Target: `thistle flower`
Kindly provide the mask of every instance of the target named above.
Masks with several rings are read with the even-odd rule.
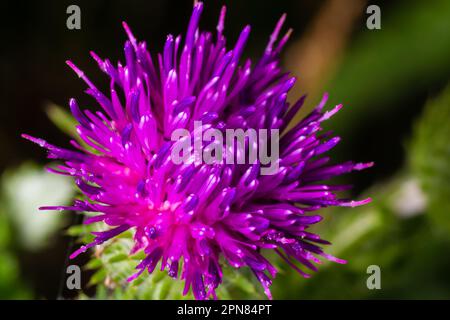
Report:
[[[69,210],[98,213],[86,219],[85,223],[102,222],[110,228],[106,231],[94,232],[95,240],[74,252],[71,258],[130,229],[134,231],[135,245],[131,253],[144,250],[146,256],[136,267],[137,273],[129,277],[130,282],[147,270],[151,274],[158,265],[172,277],[185,280],[184,295],[191,289],[196,299],[216,298],[215,290],[222,281],[222,266],[227,264],[235,268],[248,267],[261,283],[267,296],[271,298],[269,287],[278,270],[262,255],[262,249],[273,250],[303,277],[310,277],[300,266],[315,271],[320,257],[340,263],[346,262],[323,252],[321,245],[330,244],[306,229],[323,218],[314,211],[327,206],[355,206],[367,203],[371,200],[353,201],[339,199],[336,193],[348,187],[327,184],[323,181],[338,175],[369,167],[373,164],[346,162],[332,166],[324,155],[340,141],[330,133],[320,134],[322,123],[340,110],[341,104],[324,113],[327,94],[308,116],[288,130],[288,125],[301,107],[305,96],[292,105],[287,102],[287,95],[296,80],[279,68],[279,54],[289,37],[291,29],[277,42],[286,15],[279,20],[260,60],[253,67],[250,60],[238,64],[250,32],[249,25],[243,29],[233,49],[226,50],[224,32],[225,6],[221,11],[216,35],[199,31],[198,26],[203,4],[198,2],[194,7],[184,42],[181,36],[168,36],[162,53],[154,60],[143,42],[138,42],[127,25],[123,23],[128,38],[124,47],[126,63],[115,66],[108,60],[91,53],[101,70],[110,77],[110,92],[106,95],[100,92],[84,73],[71,62],[66,62],[88,86],[87,93],[95,99],[103,110],[95,112],[80,109],[75,99],[69,101],[71,112],[78,122],[77,133],[88,147],[71,140],[76,151],[60,148],[28,135],[23,136],[47,149],[49,158],[63,160],[63,164],[47,169],[57,174],[72,176],[87,200],[76,200],[72,206],[41,207],[45,210]],[[274,175],[260,175],[260,162],[244,164],[207,164],[194,162],[177,164],[170,160],[174,142],[170,140],[172,131],[182,128],[192,131],[195,120],[201,120],[204,126],[220,129],[279,129],[282,134],[279,143],[279,169]]]

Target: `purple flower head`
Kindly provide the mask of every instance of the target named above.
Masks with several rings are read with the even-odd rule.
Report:
[[[315,271],[320,257],[340,263],[346,263],[324,252],[320,246],[329,243],[307,229],[322,219],[315,211],[328,206],[355,206],[367,203],[371,200],[353,201],[339,199],[336,193],[347,187],[326,184],[325,180],[352,171],[369,167],[373,164],[348,162],[332,165],[324,154],[339,142],[339,137],[330,137],[331,133],[321,133],[321,123],[336,113],[342,106],[323,112],[327,94],[309,115],[288,130],[288,125],[302,106],[304,97],[292,105],[287,102],[287,95],[296,79],[280,70],[279,54],[289,37],[291,30],[278,40],[285,16],[281,17],[260,60],[254,66],[250,60],[239,62],[251,28],[246,25],[232,49],[226,49],[224,33],[225,7],[221,12],[216,34],[200,31],[198,27],[203,4],[196,3],[185,37],[169,35],[162,53],[152,57],[144,42],[138,42],[127,25],[123,24],[129,39],[125,44],[125,64],[114,65],[108,60],[91,53],[101,70],[110,77],[110,91],[104,95],[71,61],[66,62],[88,86],[87,93],[93,97],[101,107],[101,111],[81,110],[74,98],[70,100],[70,109],[78,122],[77,131],[85,146],[72,141],[75,151],[56,147],[43,140],[24,135],[28,139],[47,149],[49,158],[62,160],[63,164],[48,169],[54,173],[72,176],[87,200],[76,200],[72,206],[42,207],[47,210],[70,210],[98,213],[84,222],[89,223],[102,221],[110,227],[106,232],[95,232],[95,240],[74,252],[71,258],[130,229],[134,231],[135,245],[131,253],[143,250],[146,256],[136,267],[137,273],[129,277],[130,282],[147,269],[150,274],[158,265],[172,277],[185,281],[185,295],[191,288],[196,299],[216,298],[215,291],[222,281],[222,265],[227,264],[235,268],[248,267],[261,283],[267,296],[271,298],[269,288],[277,270],[263,255],[261,249],[273,250],[303,277],[310,277],[300,266]],[[172,131],[182,128],[193,132],[196,120],[201,120],[204,126],[224,131],[228,129],[276,129],[280,130],[278,169],[274,175],[260,175],[260,162],[239,164],[217,163],[211,164],[192,162],[177,164],[170,160],[174,143],[171,139]],[[246,149],[256,147],[246,143]]]

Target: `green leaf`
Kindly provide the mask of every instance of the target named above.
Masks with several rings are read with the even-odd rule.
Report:
[[[77,122],[70,112],[64,108],[52,103],[48,103],[45,110],[50,120],[62,131],[67,134],[71,137],[75,138],[78,136],[76,129]]]
[[[414,129],[414,133],[410,145],[411,150],[409,159],[412,170],[419,178],[424,191],[427,195],[428,200],[429,214],[438,227],[443,227],[450,232],[450,127],[449,123],[450,119],[450,86],[448,86],[441,95],[430,101],[426,106],[423,114],[417,123]]]
[[[107,270],[103,268],[98,269],[91,277],[88,285],[96,285],[100,283],[104,282],[107,276]]]

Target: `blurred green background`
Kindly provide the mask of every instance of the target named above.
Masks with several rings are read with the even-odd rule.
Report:
[[[339,182],[351,183],[355,187],[348,195],[354,197],[372,196],[372,204],[359,208],[329,209],[323,212],[325,220],[315,229],[333,244],[326,251],[349,261],[345,266],[327,263],[310,279],[304,279],[279,262],[280,273],[272,286],[274,299],[435,299],[450,298],[450,72],[450,0],[412,1],[318,0],[218,1],[207,0],[201,27],[214,31],[221,4],[228,6],[225,34],[231,47],[245,23],[252,24],[252,33],[245,54],[255,60],[262,51],[277,19],[284,12],[288,13],[287,25],[295,31],[282,56],[282,64],[299,78],[291,99],[308,92],[308,109],[315,105],[324,91],[330,92],[329,108],[338,103],[344,103],[344,109],[326,125],[344,139],[332,153],[336,160],[375,161],[375,168],[341,178]],[[63,63],[71,58],[103,89],[109,84],[89,56],[89,49],[114,61],[122,59],[125,37],[120,21],[126,20],[138,38],[146,41],[152,53],[161,51],[166,34],[184,33],[193,1],[105,1],[62,1],[42,2],[7,1],[2,20],[1,80],[0,175],[0,299],[51,299],[75,296],[63,290],[67,253],[74,239],[86,234],[87,228],[73,227],[79,218],[70,213],[38,212],[37,206],[69,203],[76,191],[70,180],[44,172],[45,152],[21,139],[20,134],[25,132],[67,147],[69,138],[59,130],[70,128],[70,119],[66,118],[69,97],[77,96],[82,105],[93,105],[83,92],[84,86]],[[174,285],[158,273],[146,282],[124,290],[120,285],[131,266],[125,255],[129,235],[124,235],[122,243],[113,245],[103,256],[76,260],[87,270],[82,297],[113,298],[179,298],[180,283]],[[222,298],[263,298],[261,289],[243,270],[243,275],[230,274],[220,294]],[[376,3],[381,9],[381,30],[366,29],[366,7]],[[68,30],[66,8],[72,4],[81,6],[82,30]],[[369,290],[366,285],[370,264],[381,268],[381,290]]]

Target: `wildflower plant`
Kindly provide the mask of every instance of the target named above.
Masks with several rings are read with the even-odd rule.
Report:
[[[316,271],[321,258],[339,263],[346,262],[324,252],[322,246],[330,243],[307,229],[323,219],[317,212],[322,208],[331,206],[352,207],[369,203],[369,198],[358,201],[339,198],[338,193],[349,186],[332,185],[326,181],[339,175],[369,167],[373,164],[348,162],[332,164],[326,154],[341,140],[330,132],[322,132],[321,124],[341,109],[341,105],[324,112],[327,94],[311,113],[294,125],[291,121],[303,105],[305,97],[292,104],[286,101],[296,79],[280,69],[279,56],[291,33],[291,29],[279,39],[285,15],[279,20],[259,61],[254,65],[249,59],[241,63],[242,54],[250,32],[250,25],[244,28],[232,49],[227,49],[223,32],[226,9],[222,9],[215,34],[198,30],[203,5],[200,1],[194,7],[185,37],[168,35],[162,54],[151,56],[145,42],[137,41],[127,24],[123,24],[128,37],[124,47],[125,63],[116,65],[92,52],[92,56],[110,80],[110,92],[102,93],[72,61],[66,62],[88,86],[86,93],[94,98],[102,110],[94,112],[81,109],[75,99],[69,100],[70,109],[77,122],[76,131],[81,142],[71,140],[74,150],[64,149],[27,135],[22,136],[47,149],[49,158],[62,160],[62,164],[47,169],[53,173],[71,176],[84,196],[69,206],[45,206],[42,210],[72,210],[89,214],[84,223],[99,223],[107,227],[104,231],[93,231],[94,239],[71,254],[71,258],[109,240],[131,232],[130,261],[137,254],[142,259],[136,262],[135,274],[129,274],[128,282],[134,281],[146,271],[153,273],[157,267],[173,278],[184,280],[183,295],[191,290],[196,299],[217,298],[216,292],[223,280],[225,264],[237,269],[247,267],[261,283],[267,296],[271,299],[270,286],[277,270],[264,254],[271,250],[306,279],[311,275],[306,270]],[[170,138],[175,130],[184,129],[195,135],[195,121],[201,121],[203,129],[213,128],[224,132],[230,129],[279,130],[277,171],[269,175],[260,174],[262,165],[258,160],[245,163],[216,162],[212,164],[193,161],[173,163],[172,152],[176,143]],[[247,136],[243,145],[244,151],[261,147],[250,142]],[[218,142],[213,140],[201,142],[205,148]]]

